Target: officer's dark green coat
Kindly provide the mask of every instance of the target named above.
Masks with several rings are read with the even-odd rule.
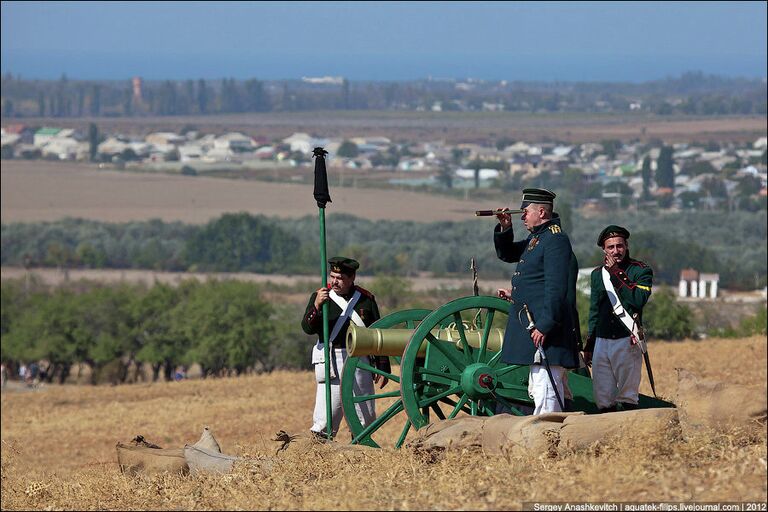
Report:
[[[346,301],[350,300],[355,290],[361,291],[361,296],[354,308],[367,327],[381,317],[373,293],[355,285],[348,296],[342,296]],[[319,335],[319,340],[322,344],[323,323],[322,318],[322,308],[319,310],[314,307],[314,302],[318,292],[313,292],[309,300],[301,325],[305,333]],[[348,319],[334,339],[329,340],[334,348],[346,348],[346,336],[350,320]],[[333,301],[329,299],[329,336],[342,312],[340,307]]]
[[[494,232],[494,241],[498,258],[506,262],[518,263],[511,281],[512,286],[511,303],[502,352],[502,360],[509,364],[532,365],[536,349],[527,328],[528,323],[522,304],[527,304],[538,330],[546,335],[544,350],[550,364],[571,368],[578,368],[578,352],[580,340],[578,314],[576,308],[576,282],[578,266],[569,238],[560,228],[560,218],[556,217],[537,227],[525,240],[515,241],[512,227],[502,231],[498,223]]]
[[[652,269],[643,262],[626,257],[622,262],[608,269],[613,286],[625,310],[631,315],[638,314],[639,321],[642,325],[642,310],[651,295],[653,275]],[[615,339],[624,338],[630,335],[629,330],[614,314],[606,291],[601,272],[603,267],[599,266],[591,272],[591,292],[587,342],[586,351],[593,352],[596,337]]]

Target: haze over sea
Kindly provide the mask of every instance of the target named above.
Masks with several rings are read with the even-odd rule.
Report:
[[[249,2],[32,2],[2,1],[2,71],[33,79],[57,79],[64,73],[75,79],[126,79],[138,75],[149,80],[204,78],[230,78],[288,79],[306,76],[343,76],[351,80],[410,80],[428,78],[468,78],[516,81],[619,81],[638,82],[667,78],[690,70],[730,77],[766,78],[767,70],[766,2]]]

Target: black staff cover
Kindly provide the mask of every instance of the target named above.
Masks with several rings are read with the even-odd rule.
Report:
[[[325,208],[327,202],[332,202],[329,193],[327,173],[325,159],[325,155],[329,153],[321,147],[317,147],[312,151],[315,158],[314,181],[314,190],[313,195],[319,208]]]

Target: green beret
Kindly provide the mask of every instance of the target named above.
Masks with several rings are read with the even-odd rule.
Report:
[[[603,247],[604,241],[609,238],[616,237],[622,237],[626,240],[631,236],[628,230],[620,226],[614,225],[610,225],[600,232],[597,242],[598,247]]]
[[[356,272],[359,267],[359,262],[353,259],[339,256],[335,257],[331,257],[328,261],[331,271],[341,273],[346,275],[350,275]]]
[[[521,209],[525,208],[530,204],[548,204],[553,205],[554,198],[557,197],[555,193],[547,189],[531,188],[523,189],[523,196],[521,205]]]

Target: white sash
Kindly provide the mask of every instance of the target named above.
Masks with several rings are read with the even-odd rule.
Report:
[[[644,354],[647,350],[646,341],[640,332],[638,324],[624,308],[611,281],[609,272],[604,266],[601,270],[603,283],[614,313],[617,318],[623,323],[632,334],[632,336]]]
[[[348,302],[336,293],[335,291],[331,290],[328,296],[341,308],[342,312],[335,324],[329,337],[329,341],[335,339],[347,319],[351,317],[351,321],[356,325],[361,327],[365,327],[364,323],[360,316],[355,312],[354,308],[361,296],[360,290],[356,290],[352,297]]]
[[[365,327],[363,320],[353,309],[362,295],[357,289],[351,298],[348,302],[336,293],[335,291],[331,290],[328,296],[342,309],[342,314],[337,320],[329,336],[329,341],[335,338],[348,318],[357,325],[361,327]],[[318,340],[312,352],[312,364],[325,363],[323,342]],[[338,373],[336,358],[331,352],[331,379],[335,379]],[[339,348],[346,348],[345,340]]]

